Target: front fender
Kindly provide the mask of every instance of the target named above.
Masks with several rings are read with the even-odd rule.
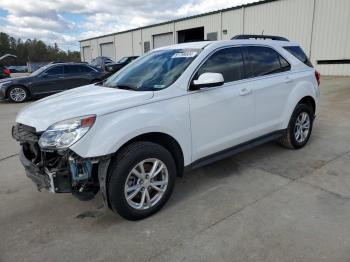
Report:
[[[183,152],[185,166],[191,162],[191,135],[189,115],[189,108],[187,96],[180,97],[164,101],[160,101],[115,112],[100,116],[98,116],[92,129],[81,139],[69,148],[82,157],[96,157],[115,153],[119,148],[132,139],[140,135],[155,132],[164,133],[174,138],[179,144]]]

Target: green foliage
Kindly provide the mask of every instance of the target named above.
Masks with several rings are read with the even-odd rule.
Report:
[[[17,59],[6,59],[0,62],[1,64],[8,65],[25,65],[29,62],[50,62],[54,61],[71,62],[80,62],[80,52],[76,51],[68,51],[66,52],[58,48],[57,44],[53,45],[53,46],[45,44],[43,41],[34,39],[33,40],[29,39],[25,41],[11,37],[7,33],[0,32],[0,56],[7,54],[12,54],[17,56]]]

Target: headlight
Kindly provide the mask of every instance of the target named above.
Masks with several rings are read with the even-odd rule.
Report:
[[[54,124],[47,129],[41,136],[39,140],[39,144],[41,148],[46,149],[64,149],[69,147],[72,145],[85,135],[93,125],[95,123],[96,117],[95,115],[89,115],[91,116],[86,116],[65,120]]]

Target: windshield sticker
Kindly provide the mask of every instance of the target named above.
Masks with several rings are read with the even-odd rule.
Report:
[[[192,51],[188,51],[186,52],[182,52],[176,53],[170,58],[188,58],[195,57],[197,54],[197,52]]]
[[[157,89],[161,89],[165,87],[165,85],[154,85],[153,88]]]

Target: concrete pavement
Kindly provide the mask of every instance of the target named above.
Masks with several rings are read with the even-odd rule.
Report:
[[[297,151],[282,149],[276,142],[264,145],[187,174],[178,180],[172,197],[166,206],[157,214],[143,221],[133,222],[127,221],[103,208],[99,196],[91,202],[81,202],[70,195],[53,195],[46,192],[37,192],[31,181],[26,177],[16,154],[19,146],[10,138],[10,128],[16,113],[23,106],[0,102],[0,261],[170,261],[308,261],[350,261],[350,78],[322,78],[321,91],[322,99],[311,140],[305,148]]]

